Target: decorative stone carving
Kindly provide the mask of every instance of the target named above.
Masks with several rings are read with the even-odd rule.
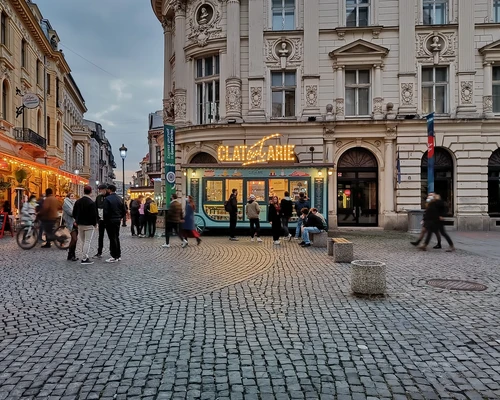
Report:
[[[413,83],[401,83],[401,96],[402,104],[406,106],[411,106],[413,103]]]
[[[251,107],[252,109],[256,109],[261,108],[262,96],[262,88],[260,87],[252,87],[250,88],[251,96]]]
[[[376,147],[380,147],[381,145],[381,141],[380,140],[376,140],[374,143]]]
[[[173,3],[173,6],[176,13],[182,13],[186,12],[186,4],[185,0],[175,0],[171,3]]]
[[[164,30],[164,32],[174,32],[174,20],[171,18],[169,18],[165,17],[162,22],[162,26]]]
[[[342,141],[337,141],[335,144],[337,148],[339,148],[343,146],[343,145]]]
[[[227,86],[226,89],[226,106],[227,112],[233,112],[241,114],[241,90],[239,86]]]
[[[461,103],[464,104],[472,104],[473,102],[473,81],[462,81],[461,84]]]
[[[269,39],[265,41],[266,48],[265,52],[266,56],[266,63],[276,67],[282,67],[282,58],[285,58],[286,63],[285,66],[299,66],[303,59],[303,42],[301,38],[280,38],[278,39]],[[285,48],[283,48],[283,43],[285,44]],[[284,51],[288,51],[285,55]]]
[[[493,100],[491,95],[487,95],[489,96],[483,96],[483,112],[486,113],[492,113],[493,109]]]
[[[204,0],[200,3],[192,3],[188,11],[190,33],[187,35],[189,40],[198,44],[198,46],[203,47],[207,44],[210,39],[220,37],[222,32],[220,24],[222,13],[220,2],[213,2]]]
[[[335,112],[337,116],[343,116],[344,114],[344,99],[340,98],[341,99],[336,99],[336,112]]]
[[[11,70],[8,65],[4,62],[1,62],[0,64],[1,76],[5,79],[10,79]]]
[[[313,107],[317,105],[317,93],[318,89],[317,85],[307,85],[306,88],[306,105],[310,107]]]
[[[335,139],[334,134],[334,129],[325,129],[324,136],[324,140],[329,141],[333,141]]]
[[[444,60],[448,61],[452,58],[456,56],[457,44],[457,36],[455,32],[449,32],[445,33],[441,32],[428,32],[426,33],[417,33],[416,42],[416,54],[418,58],[424,58],[424,61],[433,62],[439,62]]]
[[[328,116],[329,115],[333,114],[333,105],[331,104],[327,104],[326,108],[326,112]]]
[[[175,94],[174,116],[176,121],[185,121],[186,117],[186,94],[183,92],[179,92]]]
[[[383,114],[383,98],[381,97],[375,97],[373,100],[373,113],[378,115]]]
[[[397,133],[397,127],[395,126],[387,126],[386,133],[386,138],[392,139],[396,137]]]

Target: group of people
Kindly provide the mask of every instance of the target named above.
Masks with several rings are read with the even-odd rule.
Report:
[[[151,238],[155,237],[156,231],[156,224],[158,213],[158,207],[152,198],[140,195],[137,199],[130,200],[129,210],[131,221],[131,233],[132,237],[140,237],[142,238],[147,237]]]
[[[181,247],[185,248],[188,244],[188,238],[195,238],[198,245],[201,243],[200,235],[196,228],[194,218],[196,208],[194,198],[189,195],[183,200],[179,199],[178,195],[174,193],[171,197],[171,201],[168,208],[166,218],[165,236],[166,242],[161,246],[165,248],[170,248],[170,236],[172,233],[179,237],[182,243]]]
[[[111,185],[101,184],[98,188],[99,193],[95,201],[91,198],[92,190],[90,186],[84,186],[84,194],[80,199],[76,199],[75,193],[68,193],[63,203],[63,218],[67,227],[71,233],[71,240],[69,246],[67,259],[70,261],[76,261],[79,259],[76,255],[77,242],[80,241],[82,255],[81,264],[93,264],[94,262],[89,256],[92,241],[96,229],[98,229],[98,249],[96,254],[91,258],[98,259],[102,258],[104,243],[104,232],[107,232],[110,244],[109,249],[111,257],[104,261],[111,263],[121,261],[121,249],[119,236],[121,220],[126,216],[126,209],[123,200],[116,193],[116,186],[112,184]]]
[[[424,213],[421,232],[419,238],[415,241],[411,242],[412,245],[417,246],[425,252],[433,234],[435,234],[437,239],[437,244],[432,248],[437,249],[441,249],[441,236],[445,238],[449,245],[449,248],[445,251],[450,252],[455,250],[453,242],[445,230],[444,225],[444,218],[446,215],[446,204],[441,198],[439,194],[433,193],[429,193],[426,199],[427,206]],[[424,239],[425,235],[425,239],[423,244],[419,246],[420,242]]]

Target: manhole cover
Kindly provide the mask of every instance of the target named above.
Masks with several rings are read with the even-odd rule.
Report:
[[[427,280],[427,284],[434,287],[446,289],[451,290],[474,291],[482,291],[487,289],[487,286],[479,283],[459,280],[439,279],[432,279],[428,281]]]

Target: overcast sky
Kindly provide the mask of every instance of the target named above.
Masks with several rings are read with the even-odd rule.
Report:
[[[34,0],[43,15],[57,32],[60,39],[60,46],[72,71],[73,76],[84,98],[88,111],[83,117],[101,123],[112,146],[117,166],[115,172],[118,180],[122,180],[122,164],[118,149],[124,143],[128,150],[125,166],[127,183],[131,180],[131,176],[139,169],[139,163],[148,151],[147,139],[148,115],[162,108],[163,86],[163,32],[160,22],[156,19],[149,0]]]

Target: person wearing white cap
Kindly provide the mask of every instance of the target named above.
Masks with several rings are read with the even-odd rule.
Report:
[[[250,225],[250,229],[251,241],[255,241],[254,240],[255,235],[257,242],[262,242],[262,239],[260,237],[260,222],[259,218],[260,214],[260,206],[256,200],[255,195],[251,194],[245,209],[247,218],[249,219]]]

